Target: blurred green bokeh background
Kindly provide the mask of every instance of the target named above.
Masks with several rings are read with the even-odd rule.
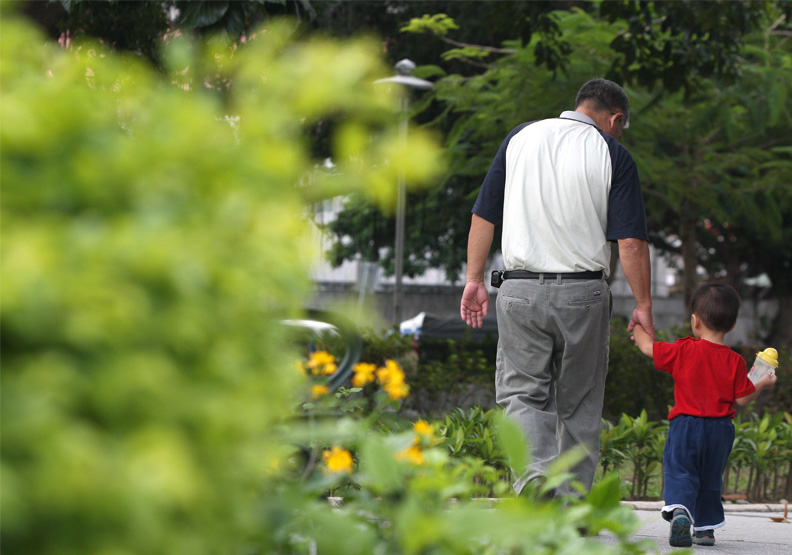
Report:
[[[385,207],[395,198],[396,171],[406,169],[411,184],[429,179],[443,168],[433,140],[415,131],[408,146],[399,140],[396,92],[372,83],[389,73],[371,42],[292,41],[288,25],[272,23],[240,52],[224,41],[169,41],[165,72],[156,72],[139,59],[112,53],[90,42],[61,48],[6,11],[1,30],[2,270],[2,546],[10,553],[176,553],[233,552],[252,541],[265,545],[278,524],[262,517],[262,495],[271,467],[288,447],[272,433],[275,424],[292,414],[299,385],[290,367],[297,356],[278,321],[299,315],[309,287],[307,267],[315,258],[303,215],[306,201],[358,190]],[[307,124],[332,116],[335,122],[332,174],[314,160],[304,136]]]

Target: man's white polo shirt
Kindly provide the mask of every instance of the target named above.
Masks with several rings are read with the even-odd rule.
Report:
[[[503,222],[502,252],[506,270],[521,269],[537,272],[566,273],[603,270],[607,277],[610,266],[610,248],[607,242],[627,238],[648,239],[643,198],[635,162],[628,150],[615,139],[599,130],[591,118],[578,112],[565,111],[558,118],[525,123],[512,130],[501,146],[485,179],[472,212],[495,224]]]

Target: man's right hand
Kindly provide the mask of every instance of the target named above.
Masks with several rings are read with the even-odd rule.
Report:
[[[483,317],[488,316],[489,294],[486,287],[483,282],[475,281],[470,281],[466,283],[461,302],[460,313],[462,320],[474,328],[481,328],[483,324]]]

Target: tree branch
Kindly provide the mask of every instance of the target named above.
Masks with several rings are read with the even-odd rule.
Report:
[[[473,66],[482,68],[486,69],[490,69],[491,65],[484,62],[480,62],[476,61],[466,58],[460,57],[455,59],[461,62],[466,63]],[[466,80],[469,78],[465,78]]]
[[[517,51],[514,49],[504,49],[493,47],[479,45],[460,42],[449,38],[442,35],[437,35],[440,40],[457,47],[462,48],[474,48],[489,52],[501,54],[512,54]]]

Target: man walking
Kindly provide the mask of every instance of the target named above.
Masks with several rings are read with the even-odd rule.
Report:
[[[629,100],[621,86],[600,78],[587,81],[578,92],[574,111],[564,111],[559,117],[521,124],[507,135],[496,155],[474,205],[469,237],[467,277],[460,310],[463,321],[478,328],[489,309],[489,297],[484,281],[484,272],[496,225],[503,223],[501,252],[506,270],[493,276],[493,285],[499,285],[497,312],[499,336],[496,371],[496,402],[521,425],[532,445],[532,462],[527,469],[516,469],[515,491],[519,494],[530,480],[543,477],[549,465],[562,453],[579,444],[587,450],[587,456],[573,471],[586,488],[591,488],[599,455],[599,434],[608,362],[611,296],[607,283],[611,252],[609,242],[618,242],[619,258],[636,302],[627,331],[638,324],[655,336],[651,310],[649,254],[644,203],[635,161],[618,139],[629,123]],[[555,492],[556,496],[572,493],[567,483]]]

